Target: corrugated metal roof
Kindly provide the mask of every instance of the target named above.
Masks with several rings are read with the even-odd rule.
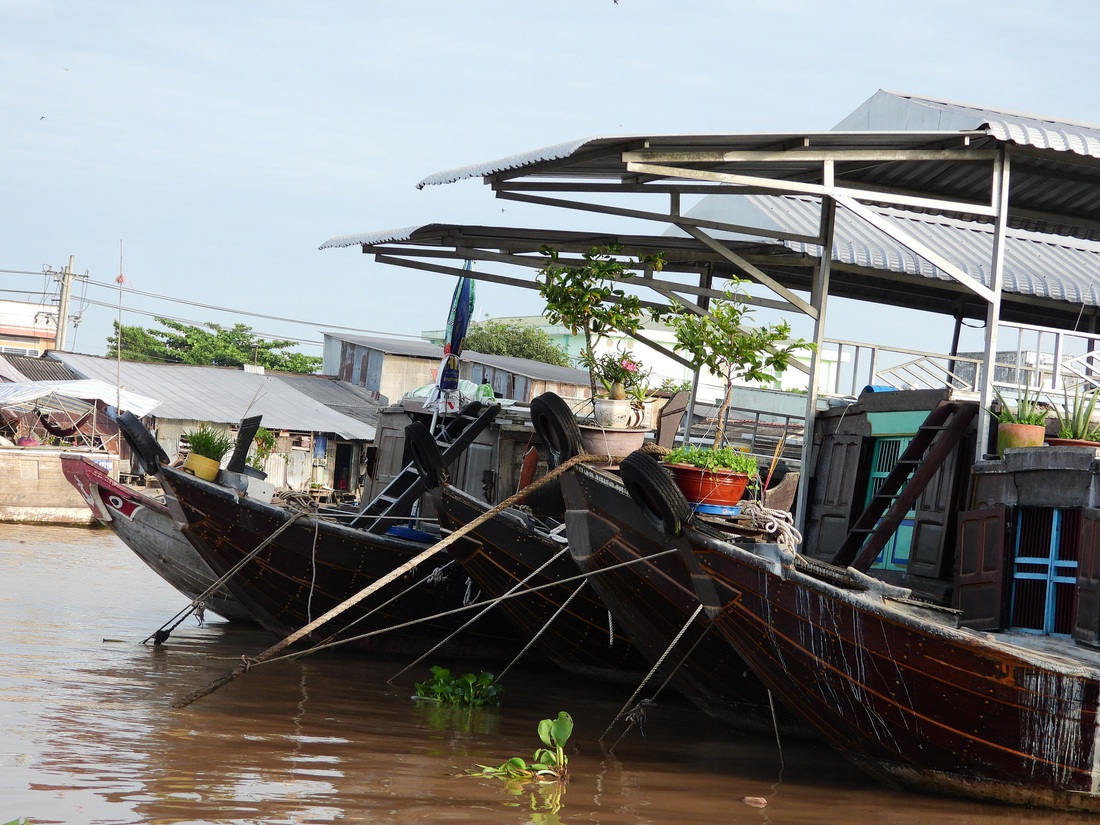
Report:
[[[274,376],[295,389],[322,403],[329,408],[374,427],[378,423],[379,413],[386,405],[364,388],[349,382],[342,381],[334,376],[287,374],[281,373]]]
[[[847,116],[835,127],[836,131],[859,130],[881,131],[938,129],[985,130],[1000,140],[1021,145],[1100,158],[1100,125],[1056,119],[1039,115],[1021,113],[884,90],[880,90],[863,104]]]
[[[310,432],[331,432],[345,438],[360,440],[374,440],[375,427],[333,410],[274,375],[248,373],[238,369],[174,364],[153,364],[123,361],[121,365],[121,382],[126,389],[163,400],[156,412],[157,417],[218,423],[237,423],[246,415],[262,414],[264,427]],[[70,353],[53,353],[54,357],[82,377],[97,378],[113,385],[116,381],[116,361],[102,357]]]
[[[589,382],[587,371],[553,365],[529,359],[490,355],[464,349],[461,358],[465,361],[505,370],[514,374],[537,380],[549,381],[584,386]],[[330,333],[324,333],[328,337],[356,344],[385,353],[410,357],[428,358],[438,361],[442,358],[442,349],[439,345],[424,341],[393,339]]]
[[[13,355],[9,354],[0,357],[28,381],[63,381],[72,380],[77,377],[73,372],[57,361],[47,356],[39,357]]]
[[[1089,306],[1100,306],[1100,243],[1014,230],[1005,239],[1004,292]],[[988,287],[991,283],[993,228],[988,225],[885,208],[875,210],[905,231],[932,248]],[[951,281],[949,276],[876,228],[841,209],[836,214],[836,233],[832,258],[847,265]],[[777,224],[791,231],[810,231],[820,223],[820,203],[810,198],[748,196],[748,200]],[[814,257],[820,255],[820,246],[786,241],[789,249]]]
[[[761,134],[647,135],[587,138],[446,171],[424,178],[419,187],[479,177],[517,192],[551,178],[563,184],[561,192],[569,191],[569,183],[611,182],[630,193],[692,187],[715,186],[705,175],[728,173],[792,183],[825,186],[826,176],[820,154],[833,153],[836,185],[960,202],[960,208],[938,206],[936,211],[967,218],[965,204],[988,205],[993,168],[988,154],[1006,143],[1029,146],[1030,152],[1013,154],[1009,224],[1016,228],[1100,239],[1100,131],[1096,127],[938,102],[913,103],[918,99],[896,96],[888,102],[902,114],[888,127],[874,128],[880,122],[851,116],[842,123],[848,131]],[[701,179],[665,174],[644,163],[648,157],[660,158],[653,162],[699,172]],[[874,152],[902,153],[903,157],[865,161],[858,158]],[[928,150],[953,150],[950,156],[928,154]]]

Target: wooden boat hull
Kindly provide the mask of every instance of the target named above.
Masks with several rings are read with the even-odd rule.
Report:
[[[773,691],[852,761],[876,776],[902,785],[941,792],[1064,809],[1100,810],[1100,752],[1097,747],[1097,712],[1100,701],[1100,657],[1065,640],[1038,650],[1023,646],[1030,641],[1019,634],[987,634],[956,628],[890,595],[890,591],[870,579],[845,586],[798,572],[794,556],[771,545],[757,545],[763,555],[684,529],[704,570],[715,580],[723,607],[716,620],[721,636],[746,659]]]
[[[79,454],[63,454],[60,459],[63,474],[88,505],[95,520],[110,530],[158,575],[188,599],[194,601],[219,578],[184,537],[165,504],[115,481],[95,462]],[[231,621],[254,623],[252,616],[245,607],[223,589],[205,597],[206,608]]]
[[[500,608],[524,638],[533,638],[537,651],[562,668],[578,675],[636,685],[650,667],[615,623],[589,583],[581,587],[580,571],[570,556],[564,538],[555,540],[543,526],[533,523],[517,510],[506,510],[468,534],[472,541],[456,544],[450,553],[489,600],[511,592],[533,591],[500,601]],[[442,525],[454,530],[485,513],[491,505],[449,485],[438,489],[438,510]]]
[[[311,516],[302,516],[286,527],[296,513],[281,507],[257,502],[230,489],[165,466],[160,472],[171,513],[183,526],[183,533],[215,572],[223,576],[266,541],[264,548],[227,581],[226,588],[250,610],[262,626],[281,637],[291,634],[421,553],[427,544],[385,535],[377,535]],[[444,571],[448,557],[442,553],[351,608],[307,638],[313,644],[336,638],[354,649],[417,656],[454,631],[473,614],[467,612],[436,619],[427,618],[463,607],[472,595],[465,574],[452,566]],[[495,659],[515,653],[519,642],[505,622],[480,621],[451,641],[439,655]]]
[[[700,605],[682,557],[669,551],[669,545],[632,502],[618,479],[581,465],[562,479],[567,501],[567,531],[572,555],[578,566],[590,576],[595,589],[635,645],[652,664],[664,657],[666,674],[678,666],[671,685],[708,714],[739,731],[771,735],[778,724],[784,735],[810,737],[809,728],[776,703],[770,703],[767,689],[726,640],[718,636],[705,613],[699,613],[675,645],[671,645]]]

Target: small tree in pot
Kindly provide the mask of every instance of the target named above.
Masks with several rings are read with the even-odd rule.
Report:
[[[724,381],[725,389],[719,411],[714,443],[716,449],[722,445],[726,414],[730,405],[732,390],[736,380],[756,382],[774,381],[787,367],[796,352],[812,350],[815,345],[802,339],[789,340],[790,328],[786,321],[762,327],[744,327],[743,320],[753,309],[745,304],[749,297],[743,292],[741,279],[731,277],[725,291],[725,298],[712,301],[708,310],[697,312],[684,306],[674,309],[669,321],[675,331],[678,351],[687,357],[695,369],[705,368]]]
[[[579,361],[589,370],[590,384],[593,400],[598,395],[597,382],[593,369],[597,361],[593,348],[595,343],[608,332],[618,331],[631,335],[637,332],[647,315],[639,297],[624,290],[618,283],[634,276],[632,269],[648,267],[660,272],[664,264],[663,255],[648,256],[635,261],[624,257],[620,244],[593,247],[583,254],[583,264],[573,265],[562,262],[557,251],[548,245],[539,251],[550,259],[540,270],[537,281],[540,294],[546,303],[545,317],[551,324],[561,324],[573,334],[583,333],[586,342]]]

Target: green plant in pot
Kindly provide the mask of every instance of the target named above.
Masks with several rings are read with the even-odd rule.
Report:
[[[997,435],[997,447],[999,456],[1003,456],[1006,449],[1042,446],[1044,442],[1047,413],[1046,408],[1041,404],[1038,391],[1032,396],[1029,387],[1025,386],[1017,390],[1017,398],[1015,408],[1010,404],[998,388],[993,387],[1000,411],[994,414],[998,422]]]
[[[759,382],[774,382],[797,352],[813,350],[813,344],[802,339],[792,340],[787,322],[751,327],[744,324],[745,318],[753,309],[746,304],[750,297],[743,291],[741,278],[731,277],[724,291],[725,298],[712,300],[708,308],[682,305],[674,309],[669,321],[675,332],[677,351],[689,359],[695,369],[706,369],[724,382],[724,389],[712,448],[690,448],[715,454],[713,459],[698,457],[692,463],[703,462],[710,476],[730,471],[721,465],[726,462],[742,462],[736,451],[723,446],[725,421],[736,381]],[[683,474],[676,470],[673,474],[688,500],[698,503],[715,503],[725,507],[737,502],[723,500],[736,492],[738,500],[749,482],[746,478],[739,491],[731,490],[717,502],[718,492],[714,490],[706,500],[696,497],[703,491],[686,489]],[[756,475],[755,459],[742,456],[752,463],[751,474]]]
[[[639,297],[628,292],[620,284],[634,277],[634,269],[662,270],[664,263],[663,256],[659,254],[635,260],[623,255],[622,245],[610,244],[589,249],[578,262],[566,262],[553,247],[543,246],[539,251],[550,259],[539,271],[537,281],[539,292],[546,304],[545,317],[551,324],[561,324],[573,334],[583,334],[585,345],[579,362],[589,370],[590,386],[593,400],[599,395],[594,344],[607,333],[617,331],[630,335],[636,334],[648,314]]]
[[[1063,390],[1063,405],[1053,405],[1058,427],[1057,439],[1068,441],[1100,442],[1100,428],[1093,423],[1092,417],[1097,405],[1098,395],[1095,389],[1083,390],[1081,384],[1074,384],[1072,400],[1068,388]]]
[[[211,482],[216,479],[221,460],[234,446],[233,440],[225,433],[204,422],[197,429],[182,433],[189,445],[189,453],[182,466],[184,470]]]
[[[755,457],[727,446],[719,447],[706,447],[688,444],[678,446],[665,455],[663,460],[678,485],[689,502],[720,507],[730,507],[736,505],[750,485],[758,482],[759,474]]]

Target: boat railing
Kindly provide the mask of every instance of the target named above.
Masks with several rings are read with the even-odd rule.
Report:
[[[824,360],[833,364],[830,377],[832,386],[822,386],[821,390],[836,395],[858,396],[865,386],[883,386],[895,389],[934,389],[950,387],[963,392],[975,392],[976,378],[980,373],[981,359],[973,356],[954,356],[905,348],[884,346],[837,339],[825,339],[823,348]]]

